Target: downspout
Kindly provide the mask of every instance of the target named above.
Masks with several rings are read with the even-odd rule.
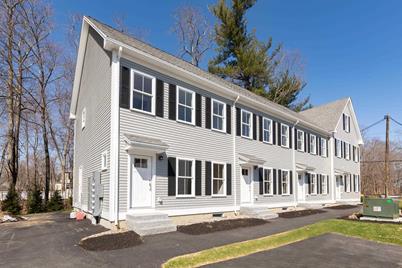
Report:
[[[117,93],[118,99],[117,101],[118,105],[117,104],[118,108],[117,114],[118,118],[118,126],[117,135],[118,139],[117,146],[117,152],[118,156],[117,161],[117,166],[116,170],[117,174],[116,178],[115,195],[116,201],[115,206],[116,216],[115,225],[119,228],[120,228],[119,221],[119,184],[120,156],[120,95],[121,94]],[[120,74],[121,70],[120,61],[122,52],[122,48],[120,45],[118,52],[119,69],[118,72],[118,92],[120,92]]]
[[[330,156],[330,175],[332,187],[332,201],[336,202],[336,190],[337,192],[336,185],[336,181],[334,167],[334,160],[335,150],[334,152],[335,144],[335,131],[333,131],[330,140],[330,148],[331,148],[329,152]]]
[[[236,174],[237,167],[236,162],[236,122],[237,118],[235,118],[236,114],[236,104],[238,101],[240,97],[239,94],[234,101],[233,104],[233,110],[232,119],[233,117],[232,124],[232,129],[233,149],[233,162],[232,175],[234,179],[233,181],[234,189],[234,212],[236,216],[238,213],[237,208],[236,210],[237,200],[237,181],[236,179],[238,174]],[[234,113],[234,117],[233,115]]]
[[[292,163],[293,175],[291,179],[293,180],[292,186],[294,191],[294,192],[293,196],[295,208],[297,205],[297,198],[298,192],[296,191],[297,187],[296,186],[297,180],[294,178],[297,178],[296,171],[296,164],[295,153],[297,148],[297,144],[294,144],[292,151]],[[298,119],[293,125],[292,129],[293,133],[294,136],[292,136],[293,140],[297,133],[296,131],[295,133],[295,127],[298,125],[299,121]],[[291,140],[290,142],[292,142]]]

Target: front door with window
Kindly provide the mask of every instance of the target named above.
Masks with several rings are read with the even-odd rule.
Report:
[[[152,207],[152,178],[151,157],[145,156],[134,156],[132,163],[132,170],[131,193],[131,207]]]
[[[249,168],[242,168],[241,171],[241,203],[250,203],[252,199],[251,186],[252,188],[252,179]]]
[[[303,172],[299,172],[297,176],[298,178],[298,200],[300,201],[304,201],[305,199],[305,173]]]

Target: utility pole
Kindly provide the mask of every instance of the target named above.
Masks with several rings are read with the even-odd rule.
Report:
[[[390,178],[389,169],[389,129],[390,117],[388,113],[385,117],[386,123],[386,134],[385,153],[385,182],[384,180],[385,197],[388,197],[388,183]]]

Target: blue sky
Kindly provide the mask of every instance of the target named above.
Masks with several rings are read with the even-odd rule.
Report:
[[[303,58],[304,75],[307,85],[303,94],[310,95],[313,105],[318,105],[348,96],[352,99],[361,127],[366,126],[382,118],[388,112],[397,120],[402,121],[402,1],[394,0],[383,1],[365,0],[307,0],[303,1],[289,0],[259,0],[247,15],[250,29],[256,29],[257,35],[261,40],[272,36],[275,43],[282,43],[287,50],[299,53]],[[63,39],[69,15],[77,12],[94,17],[111,25],[113,17],[124,14],[127,26],[146,30],[146,40],[155,46],[173,54],[178,52],[176,38],[170,31],[173,20],[171,14],[179,5],[192,1],[174,0],[147,1],[65,0],[53,0],[56,27],[54,36],[59,40]],[[381,124],[367,132],[368,136],[383,137],[385,125]],[[207,6],[216,2],[211,0],[193,2],[204,11],[213,22],[214,18],[209,14]],[[394,137],[402,132],[402,128],[391,124],[391,132]],[[206,57],[213,56],[212,50]],[[206,67],[206,60],[201,64]]]

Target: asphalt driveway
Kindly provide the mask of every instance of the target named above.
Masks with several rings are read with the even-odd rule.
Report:
[[[87,251],[77,246],[81,238],[96,233],[104,231],[104,227],[91,225],[89,221],[76,222],[67,218],[67,214],[59,213],[42,215],[37,223],[33,221],[5,224],[0,224],[0,267],[7,267],[126,267],[158,267],[167,260],[172,257],[230,243],[252,239],[296,228],[322,220],[347,215],[357,210],[356,208],[345,210],[325,210],[328,212],[304,217],[288,219],[280,218],[273,220],[269,223],[263,225],[202,235],[194,236],[176,232],[146,237],[143,244],[136,247],[112,251],[96,252]]]
[[[208,266],[212,268],[225,267],[241,268],[246,267],[273,267],[277,268],[284,267],[312,267],[335,268],[341,267],[346,268],[385,268],[402,267],[402,247],[392,245],[382,244],[357,238],[346,237],[338,234],[326,234],[321,236],[309,239],[268,251],[258,253]]]

